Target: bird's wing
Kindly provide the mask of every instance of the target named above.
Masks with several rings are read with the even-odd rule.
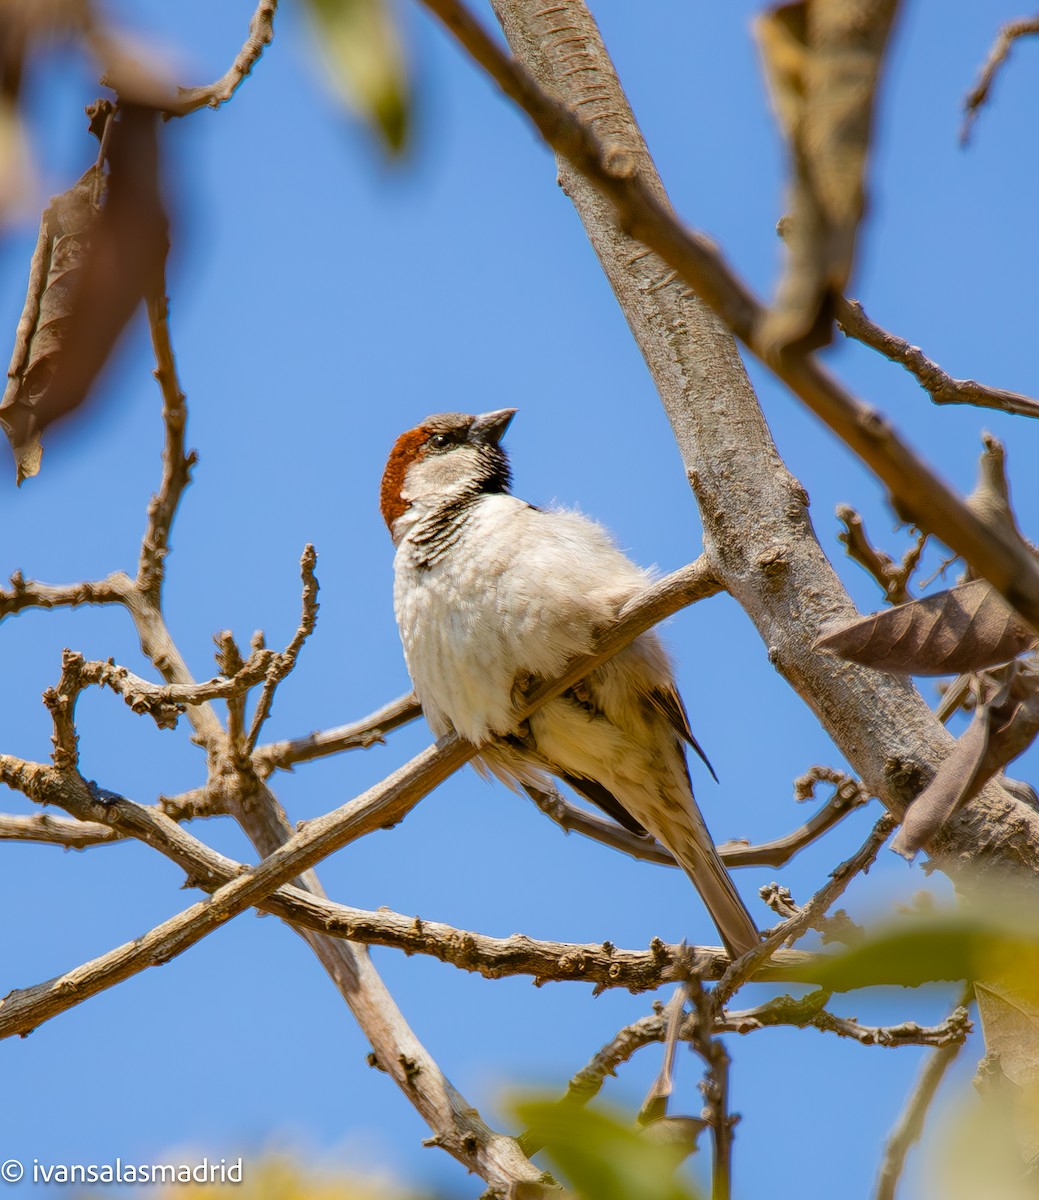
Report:
[[[691,730],[687,713],[683,702],[676,688],[672,684],[658,686],[650,690],[647,695],[651,704],[665,718],[681,739],[687,742],[704,763],[714,779],[718,781],[715,771]]]
[[[579,794],[600,808],[627,830],[638,835],[647,835],[647,830],[633,818],[614,796],[604,787],[596,781],[571,775],[566,773],[557,772],[560,779]]]

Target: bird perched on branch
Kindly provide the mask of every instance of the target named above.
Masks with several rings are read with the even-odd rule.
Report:
[[[514,713],[524,687],[536,680],[557,678],[572,659],[591,650],[597,633],[614,620],[623,604],[647,586],[649,575],[620,552],[601,526],[576,512],[538,509],[509,494],[510,467],[500,441],[516,410],[503,409],[474,416],[460,413],[436,414],[396,439],[381,482],[381,511],[395,543],[395,610],[409,671],[430,727],[438,737],[452,730],[482,748],[475,765],[507,783],[545,791],[549,776],[557,777],[631,831],[651,834],[670,849],[700,893],[731,955],[741,954],[760,942],[759,934],[715,848],[693,795],[682,742],[704,757],[692,733],[666,654],[655,632],[644,633],[577,684],[518,724]]]

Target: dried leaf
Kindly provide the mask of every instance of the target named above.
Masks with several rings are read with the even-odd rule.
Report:
[[[0,408],[0,419],[15,454],[18,483],[38,472],[40,461],[39,425],[35,418],[36,407],[51,382],[72,312],[75,292],[94,221],[100,211],[101,173],[96,165],[89,168],[71,189],[53,198],[42,217],[37,246],[31,261],[27,299],[16,331],[14,352],[8,371],[8,381]]]
[[[910,806],[901,829],[892,844],[892,849],[909,859],[938,832],[960,806],[978,793],[984,785],[1030,745],[1039,731],[1039,677],[1033,664],[1019,660],[1002,669],[999,677],[986,680],[987,698],[978,707],[971,724],[941,764],[933,780]]]
[[[999,1068],[1005,1080],[1012,1084],[1013,1122],[1024,1157],[1028,1160],[1039,1158],[1039,982],[1034,977],[1030,980],[987,980],[976,984],[975,991],[988,1054],[998,1057]]]
[[[832,336],[833,300],[843,292],[852,267],[857,228],[865,207],[865,170],[870,141],[874,96],[885,49],[897,8],[897,0],[798,0],[775,7],[756,21],[756,31],[774,106],[790,147],[792,174],[785,238],[789,258],[773,309],[766,319],[761,337],[778,350],[795,343],[809,349],[829,342]]]
[[[896,673],[926,675],[976,671],[1003,663],[1037,645],[1036,632],[1023,622],[986,581],[976,580],[922,599],[903,604],[830,630],[816,641],[815,648],[861,664]]]
[[[391,153],[398,153],[405,147],[409,126],[410,99],[403,52],[394,20],[385,0],[306,0],[330,80],[344,101],[375,129]]]
[[[100,213],[96,212],[97,170],[88,171],[73,189],[59,197],[46,212],[31,270],[29,292],[18,333],[0,418],[17,456],[18,482],[39,470],[39,436],[50,423],[80,406],[143,295],[161,279],[167,244],[167,218],[159,190],[158,111],[125,103],[110,133],[106,197]]]

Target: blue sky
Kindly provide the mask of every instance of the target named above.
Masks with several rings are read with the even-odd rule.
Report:
[[[291,5],[278,18],[275,42],[230,105],[165,127],[174,222],[171,325],[200,464],[175,526],[166,597],[173,634],[198,677],[213,674],[211,634],[224,628],[284,645],[298,623],[298,554],[313,541],[322,588],[318,629],[278,696],[267,737],[291,736],[359,717],[409,687],[391,609],[392,548],[377,511],[378,480],[392,439],[431,411],[518,407],[508,438],[518,495],[596,515],[638,561],[671,571],[699,553],[700,525],[673,440],[646,371],[545,151],[526,124],[413,3],[400,6],[416,89],[414,145],[404,164],[389,164],[325,89],[307,30]],[[0,1154],[51,1161],[130,1159],[190,1145],[222,1158],[277,1145],[474,1197],[482,1190],[445,1155],[420,1147],[425,1128],[387,1078],[365,1067],[365,1043],[304,943],[273,919],[246,914],[167,966],[143,974],[1,1048]],[[881,105],[868,220],[853,289],[875,319],[921,346],[953,373],[1035,394],[1036,165],[1031,122],[1039,87],[1034,45],[1019,46],[965,152],[957,144],[961,101],[998,25],[1018,9],[925,0],[902,13]],[[320,868],[331,896],[362,907],[383,906],[484,931],[644,946],[651,939],[715,941],[708,917],[681,877],[561,833],[525,801],[464,771],[430,797],[398,828],[349,847]],[[781,255],[773,226],[783,210],[783,160],[749,29],[757,5],[602,1],[592,5],[677,210],[715,239],[758,292],[771,293]],[[738,1194],[829,1198],[838,1171],[848,1196],[867,1193],[881,1145],[921,1061],[917,1050],[866,1049],[813,1032],[773,1030],[734,1040]],[[132,566],[159,465],[161,426],[144,325],[135,323],[87,413],[49,439],[41,475],[18,490],[0,478],[1,570],[60,583]],[[722,782],[693,767],[697,792],[715,837],[773,838],[806,817],[791,801],[791,779],[815,762],[841,765],[830,740],[770,666],[758,636],[734,603],[720,596],[674,618],[665,628],[694,727]],[[489,983],[433,961],[376,950],[373,957],[409,1019],[449,1076],[494,1124],[508,1088],[536,1084],[556,1090],[621,1026],[649,1011],[651,998],[518,980]],[[145,848],[128,844],[82,852],[0,845],[0,992],[51,977],[148,929],[191,902],[177,869]],[[857,393],[882,409],[956,486],[972,486],[982,428],[1004,439],[1021,526],[1035,538],[1037,429],[1022,419],[966,408],[936,409],[901,369],[841,342],[827,356]],[[56,681],[63,645],[153,676],[121,611],[28,612],[2,626],[3,749],[39,761],[49,754],[49,721],[38,695]],[[863,612],[880,606],[876,586],[838,553],[835,504],[855,505],[888,550],[905,545],[876,483],[780,386],[750,366],[781,453],[809,491],[817,531]],[[143,803],[201,783],[204,763],[185,730],[160,733],[108,694],[87,694],[79,707],[84,774]],[[252,3],[120,3],[111,9],[160,49],[185,85],[219,76],[242,43]],[[65,57],[40,65],[31,113],[41,199],[66,187],[94,156],[79,114],[98,91],[81,62]],[[419,723],[377,748],[314,764],[275,781],[292,820],[327,811],[383,776],[429,741]],[[873,805],[782,870],[742,870],[736,879],[766,924],[755,890],[776,877],[803,899],[859,844],[879,810]],[[847,896],[853,915],[877,914],[941,882],[889,854]],[[0,247],[0,326],[14,333],[37,229],[32,215]],[[951,991],[856,996],[839,1010],[867,1021],[941,1018]],[[637,1105],[659,1061],[651,1049],[610,1082],[612,1099]],[[807,1162],[791,1129],[824,1100],[829,1123]],[[222,851],[248,859],[249,847],[226,821],[196,827]],[[682,1058],[680,1110],[698,1112],[695,1064]],[[919,1155],[907,1177],[906,1200],[926,1194]],[[981,1051],[974,1045],[957,1076],[965,1084]],[[1034,751],[1016,773],[1035,776]],[[7,812],[31,807],[5,793]]]

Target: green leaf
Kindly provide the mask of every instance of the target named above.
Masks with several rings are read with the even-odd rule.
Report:
[[[804,981],[815,983],[827,990],[842,991],[877,985],[917,986],[934,981],[991,979],[995,977],[1030,980],[1033,991],[1039,978],[1039,924],[1035,923],[1033,907],[1019,900],[1016,909],[990,906],[903,919],[882,928],[851,949],[803,971]]]
[[[675,1177],[675,1171],[688,1152],[688,1145],[665,1144],[646,1136],[620,1114],[609,1114],[600,1109],[528,1098],[513,1104],[513,1111],[541,1146],[553,1169],[558,1172],[581,1200],[694,1200],[697,1194]]]
[[[406,144],[409,129],[410,102],[407,75],[401,42],[386,0],[305,0],[332,85],[346,103],[374,128],[391,154],[400,153]]]

